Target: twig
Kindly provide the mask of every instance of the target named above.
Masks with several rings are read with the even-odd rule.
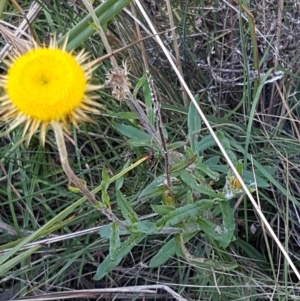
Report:
[[[183,72],[182,67],[180,56],[178,43],[177,40],[177,36],[176,34],[174,21],[172,8],[170,0],[165,0],[166,2],[167,9],[168,13],[169,21],[171,28],[173,28],[171,32],[172,32],[173,44],[174,49],[176,58],[176,64],[182,76],[183,76]],[[180,82],[182,92],[182,96],[185,108],[186,107],[190,106],[189,105],[187,94],[181,83]]]
[[[130,44],[113,51],[107,54],[102,56],[103,57],[98,58],[91,62],[92,65],[96,65],[109,58],[116,55],[117,54],[128,48],[129,48],[149,38],[165,33],[171,30],[172,29],[156,33],[150,36],[145,37],[140,40],[134,42]]]
[[[133,286],[114,288],[95,289],[77,290],[69,290],[65,292],[60,292],[44,294],[36,296],[23,299],[11,299],[6,301],[38,301],[64,299],[70,299],[83,297],[86,298],[95,298],[96,296],[100,296],[104,294],[110,294],[110,298],[112,299],[111,294],[117,295],[121,293],[144,294],[153,294],[153,297],[157,295],[157,290],[163,290],[170,294],[174,298],[179,301],[189,301],[182,297],[170,287],[166,285],[143,285],[141,286]]]
[[[130,6],[131,4],[132,16],[131,14],[129,15],[133,18],[137,34],[138,40],[140,40],[142,39],[141,28],[140,30],[141,24],[138,20],[136,16],[136,12],[135,7],[131,2]],[[148,55],[147,55],[145,47],[143,41],[139,46],[141,50],[143,62],[147,73],[148,70],[149,71]]]

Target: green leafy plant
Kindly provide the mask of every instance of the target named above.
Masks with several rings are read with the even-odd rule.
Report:
[[[159,175],[130,201],[122,193],[122,185],[116,186],[116,201],[126,225],[125,229],[118,229],[114,223],[110,224],[100,231],[101,237],[108,239],[110,244],[109,253],[104,260],[98,267],[94,279],[99,280],[112,271],[131,250],[147,236],[168,234],[168,238],[154,257],[149,261],[149,267],[154,268],[165,264],[171,257],[178,256],[188,260],[198,261],[187,251],[185,244],[200,234],[207,243],[212,243],[222,249],[226,249],[235,238],[236,224],[230,200],[245,194],[238,181],[226,164],[220,163],[219,157],[213,156],[206,160],[206,153],[216,145],[210,135],[201,137],[201,120],[196,112],[193,104],[191,104],[188,111],[188,118],[187,123],[189,135],[189,146],[181,144],[179,140],[167,145],[168,149],[177,144],[170,154],[170,169]],[[124,123],[115,123],[114,128],[127,138],[128,145],[135,149],[143,149],[147,146],[154,150],[158,155],[161,151],[159,145],[155,144],[150,133],[145,132],[137,127],[136,124],[128,125]],[[149,203],[155,217],[147,220],[140,220],[131,203],[141,201]],[[224,132],[219,130],[217,135],[236,166],[241,175],[243,171],[242,161],[238,161],[229,140]],[[155,113],[149,99],[146,114],[152,118],[142,122],[152,123]],[[102,180],[103,194],[108,187],[104,183],[110,182],[106,175]],[[144,98],[151,98],[148,88],[143,88]],[[166,172],[172,180],[172,186],[168,187]],[[249,189],[253,191],[254,183],[249,183]],[[148,86],[147,80],[141,86]],[[102,198],[107,198],[106,193]],[[206,262],[211,264],[211,259]],[[165,139],[163,135],[160,139]]]

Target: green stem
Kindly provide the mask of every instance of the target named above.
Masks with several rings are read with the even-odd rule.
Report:
[[[101,24],[94,11],[90,1],[88,0],[82,0],[89,12],[92,18],[95,25],[100,36],[107,53],[112,53],[112,50],[109,43],[103,28]],[[110,59],[112,64],[113,68],[117,68],[118,66],[117,61],[113,55]]]
[[[7,0],[3,0],[1,1],[0,2],[0,18],[1,20],[6,4],[7,4]]]
[[[65,36],[58,40],[58,45],[62,45],[67,36],[68,40],[67,51],[75,49],[86,40],[95,33],[94,27],[90,25],[93,21],[90,15],[85,18],[71,30]],[[107,24],[111,20],[126,6],[132,1],[130,0],[107,0],[95,9],[95,13],[98,18],[101,25],[103,26]]]

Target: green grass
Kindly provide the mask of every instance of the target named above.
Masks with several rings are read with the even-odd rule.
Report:
[[[0,139],[0,300],[22,300],[27,297],[46,295],[51,300],[94,300],[103,296],[112,299],[117,295],[122,299],[180,300],[178,294],[185,300],[299,300],[298,279],[240,187],[233,187],[234,177],[214,140],[193,106],[185,106],[180,84],[161,49],[153,37],[144,41],[145,51],[137,44],[114,56],[120,66],[126,58],[130,71],[129,78],[133,87],[128,101],[114,99],[108,86],[93,93],[103,105],[102,116],[93,116],[94,124],[82,124],[79,129],[72,128],[66,140],[70,164],[77,176],[85,180],[90,191],[97,191],[96,197],[127,225],[122,229],[113,224],[80,194],[68,189],[68,180],[62,169],[53,131],[49,128],[45,147],[41,146],[36,134],[27,149],[22,142],[22,128],[6,134],[8,123],[1,126],[3,134]],[[201,0],[185,1],[171,1],[174,17],[184,78],[230,158],[241,173],[246,184],[258,183],[252,194],[259,203],[265,217],[279,238],[295,265],[299,268],[299,120],[298,96],[299,78],[298,65],[300,28],[296,21],[297,15],[291,3],[286,2],[282,12],[285,23],[281,29],[271,28],[278,15],[278,3],[268,2],[264,9],[254,4],[241,6]],[[61,42],[65,36],[69,36],[69,47],[78,51],[83,48],[95,59],[107,53],[108,44],[114,51],[137,40],[138,34],[133,18],[134,8],[128,4],[127,11],[120,11],[127,1],[108,1],[100,21],[108,41],[102,41],[92,18],[85,20],[88,11],[83,1],[40,1],[41,10],[31,23],[31,35],[46,45],[54,34]],[[163,2],[145,1],[144,6],[158,31],[169,30],[169,20]],[[1,20],[18,27],[24,18],[12,1],[0,2]],[[109,57],[94,71],[93,84],[105,84],[105,75],[114,63]],[[160,35],[169,51],[174,55],[171,31]],[[145,74],[145,57],[155,84],[152,92]],[[159,115],[150,92],[154,93],[161,106],[161,130],[156,121]],[[145,116],[138,115],[129,104],[133,101],[145,112]],[[19,1],[22,11],[27,12],[33,1]],[[93,1],[95,14],[101,14],[100,1]],[[147,24],[136,6],[136,16],[147,29]],[[257,31],[254,35],[253,20],[243,13],[253,13]],[[71,290],[85,290],[86,298],[77,295]],[[141,286],[149,286],[148,292],[135,293]],[[282,71],[284,75],[275,81],[274,71]],[[260,82],[253,72],[259,68],[261,76]],[[282,47],[275,57],[278,38]],[[233,198],[224,202],[224,196],[230,192]],[[8,43],[2,36],[1,48]],[[114,292],[100,290],[115,288]],[[149,35],[141,28],[142,36]],[[1,63],[2,73],[7,67]],[[148,293],[151,288],[157,295]],[[139,160],[148,156],[144,163]]]

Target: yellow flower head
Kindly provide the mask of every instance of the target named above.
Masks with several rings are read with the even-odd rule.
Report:
[[[68,125],[71,123],[78,127],[78,122],[85,121],[91,121],[87,114],[88,112],[99,113],[99,110],[93,107],[101,107],[88,93],[99,88],[99,86],[89,84],[93,68],[93,63],[87,63],[88,56],[83,50],[75,56],[66,51],[66,41],[61,48],[57,47],[55,40],[52,40],[49,47],[40,47],[34,43],[25,53],[15,52],[8,62],[8,68],[7,75],[0,75],[0,88],[4,89],[4,94],[0,99],[0,110],[2,113],[2,120],[11,122],[9,130],[12,130],[21,124],[25,123],[23,135],[28,133],[27,144],[34,133],[41,129],[40,136],[43,145],[45,142],[46,131],[48,126],[51,122],[56,122],[60,123],[65,131],[68,131]]]

